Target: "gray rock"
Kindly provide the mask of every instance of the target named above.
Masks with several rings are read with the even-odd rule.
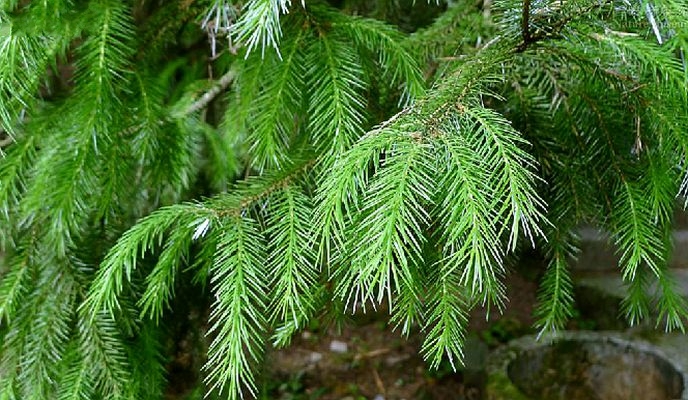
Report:
[[[323,359],[323,355],[320,353],[316,352],[312,352],[309,354],[308,361],[311,364],[315,364],[319,362]]]
[[[580,237],[580,246],[581,252],[572,266],[574,270],[583,271],[618,271],[619,253],[608,233],[594,227],[585,226],[577,230]],[[668,265],[673,268],[688,268],[688,230],[684,224],[678,224],[678,226],[672,233],[673,249]]]
[[[336,340],[332,340],[329,347],[329,350],[335,353],[340,353],[340,354],[348,352],[348,344],[344,342]]]
[[[408,360],[411,356],[407,354],[402,354],[404,355],[396,355],[390,356],[385,358],[385,364],[388,366],[392,366],[404,361]]]
[[[676,399],[688,400],[688,377],[675,358],[658,347],[641,340],[634,340],[617,333],[605,332],[564,331],[555,336],[545,335],[539,340],[533,336],[527,336],[514,340],[492,354],[488,362],[488,398],[496,400],[525,400],[535,398],[571,400],[597,398],[611,400],[638,398],[659,400]]]

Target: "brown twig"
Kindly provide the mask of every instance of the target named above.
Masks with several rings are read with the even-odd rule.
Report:
[[[216,81],[215,81],[213,86],[198,99],[187,108],[177,115],[173,116],[173,119],[190,115],[204,108],[222,92],[226,89],[236,76],[236,71],[231,70],[226,73]],[[139,131],[143,126],[143,124],[136,124],[138,125],[133,125],[119,132],[119,136],[129,136]],[[166,121],[162,120],[158,122],[161,126]]]
[[[491,18],[492,0],[484,0],[483,3],[483,16],[484,18],[489,20]]]
[[[3,148],[10,145],[10,144],[14,142],[14,140],[12,137],[8,136],[6,138],[2,139],[0,139],[0,148]]]
[[[290,183],[300,175],[317,163],[317,159],[314,158],[307,161],[301,166],[284,177],[276,181],[257,193],[244,197],[234,206],[215,211],[216,215],[221,218],[231,216],[240,217],[243,210],[244,210],[260,200],[266,198],[275,192],[289,186]]]
[[[388,353],[392,350],[388,348],[381,348],[383,349],[378,349],[370,351],[369,352],[356,354],[354,358],[355,361],[359,361],[363,359],[372,358],[380,356]]]
[[[528,49],[528,47],[540,41],[556,34],[572,21],[582,16],[588,15],[589,13],[606,5],[612,4],[613,0],[604,0],[589,6],[577,13],[573,13],[563,18],[558,22],[550,26],[550,29],[544,30],[538,30],[533,34],[531,34],[528,28],[530,21],[529,22],[530,12],[530,0],[524,0],[524,6],[522,23],[523,37],[523,41],[516,48],[516,53],[521,53]]]
[[[378,390],[379,390],[382,395],[386,395],[386,389],[383,382],[376,369],[372,369],[374,379]]]
[[[198,100],[191,104],[191,106],[185,110],[184,114],[189,115],[202,109],[208,105],[217,95],[228,87],[230,83],[235,79],[236,73],[234,70],[230,70],[230,71],[226,73],[216,81],[213,87],[201,96]]]
[[[524,0],[523,4],[522,17],[521,26],[523,41],[524,44],[529,44],[531,39],[529,27],[530,13],[530,0]]]

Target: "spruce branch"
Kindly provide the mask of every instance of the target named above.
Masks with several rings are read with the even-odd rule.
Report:
[[[563,220],[568,215],[558,215],[553,228],[548,229],[548,241],[545,245],[549,262],[538,292],[538,304],[534,314],[537,318],[536,326],[539,330],[539,336],[548,332],[556,332],[565,328],[566,323],[572,315],[574,302],[573,293],[573,282],[569,270],[569,262],[577,253],[576,243],[577,239],[566,226]],[[557,225],[557,222],[562,222],[562,225]]]
[[[73,245],[75,239],[82,234],[90,204],[88,200],[96,192],[98,177],[96,170],[101,157],[112,143],[112,120],[120,103],[129,67],[130,43],[135,31],[131,20],[123,5],[118,1],[90,2],[86,14],[94,18],[95,31],[78,47],[79,58],[75,65],[76,96],[71,97],[62,110],[72,117],[58,123],[60,140],[52,141],[56,148],[50,152],[44,152],[44,157],[38,162],[39,168],[25,196],[23,214],[32,220],[35,215],[38,220],[49,221],[47,235],[59,256],[65,256],[69,247]],[[102,203],[100,209],[105,208],[114,198],[99,198]]]
[[[210,317],[211,325],[208,332],[213,338],[208,351],[208,359],[205,368],[208,372],[205,380],[210,386],[210,390],[225,394],[232,400],[243,398],[243,391],[248,390],[255,398],[257,390],[255,383],[254,366],[260,359],[263,349],[263,335],[265,331],[265,304],[266,290],[264,278],[265,274],[266,254],[263,239],[260,234],[256,222],[250,219],[232,217],[225,221],[227,228],[221,233],[213,265],[211,283],[215,297]]]
[[[158,327],[156,323],[149,320],[142,323],[137,335],[135,343],[131,346],[132,350],[130,354],[131,358],[132,375],[130,391],[128,391],[131,395],[150,399],[159,398],[164,391],[167,383],[167,372],[166,368],[167,360],[164,343],[166,336],[163,328]]]
[[[122,235],[106,256],[91,285],[88,295],[80,308],[84,314],[89,316],[88,324],[96,323],[96,318],[105,309],[112,315],[121,308],[118,299],[124,288],[124,284],[130,281],[133,272],[136,267],[138,258],[142,256],[148,251],[161,244],[165,233],[170,229],[178,224],[180,219],[186,216],[208,215],[200,207],[180,204],[159,209],[143,219]],[[170,259],[170,263],[178,260]]]
[[[0,384],[0,398],[5,399],[17,399],[19,391],[19,381],[18,377],[20,370],[16,367],[19,365],[20,357],[24,347],[25,338],[21,333],[21,329],[13,328],[3,335],[2,355],[0,358]]]
[[[356,54],[351,47],[331,35],[324,34],[309,50],[311,57],[308,61],[310,67],[308,85],[315,89],[309,97],[308,112],[310,116],[308,128],[317,149],[333,159],[350,147],[353,142],[363,133],[362,126],[365,120],[364,110],[367,103],[363,95],[367,87],[361,72],[363,69]]]
[[[268,248],[268,269],[271,280],[268,285],[272,289],[270,293],[271,302],[268,307],[273,313],[269,319],[271,323],[292,324],[294,329],[299,329],[301,324],[315,312],[315,293],[313,288],[317,286],[318,270],[309,237],[309,231],[312,225],[312,207],[310,200],[299,186],[287,186],[275,195],[273,195],[269,205],[266,234],[271,244]],[[287,211],[286,218],[283,211]]]
[[[20,202],[28,181],[29,176],[37,157],[36,145],[37,139],[33,136],[22,138],[22,141],[11,147],[6,154],[0,156],[0,220],[4,222],[5,227],[0,234],[0,249],[10,242],[14,230],[11,222],[18,212]]]
[[[23,395],[27,399],[51,398],[53,389],[49,382],[56,378],[57,372],[56,366],[60,356],[66,350],[70,328],[68,324],[75,309],[76,293],[76,283],[69,278],[65,279],[59,276],[61,266],[44,269],[40,275],[35,290],[32,294],[33,311],[36,312],[32,316],[33,321],[29,322],[31,333],[25,332],[26,341],[19,365],[21,369],[18,377]]]
[[[339,30],[344,35],[351,39],[360,47],[367,49],[370,53],[379,55],[378,61],[383,70],[384,76],[393,85],[403,85],[403,92],[399,100],[401,106],[409,104],[425,92],[425,83],[418,64],[408,49],[404,45],[404,36],[395,28],[382,22],[373,19],[344,16],[339,13],[332,12],[324,14],[332,21],[332,27]]]
[[[658,327],[662,324],[665,332],[678,330],[684,334],[686,330],[685,325],[688,320],[688,306],[686,298],[680,294],[677,284],[673,274],[668,268],[664,267],[657,281],[658,285],[659,299],[658,303],[656,307],[658,312],[655,326]]]
[[[439,184],[441,196],[436,218],[442,225],[443,258],[441,262],[447,275],[462,270],[461,283],[467,287],[477,296],[481,296],[484,302],[501,305],[504,290],[499,280],[503,272],[502,262],[505,251],[502,247],[498,235],[499,226],[494,224],[499,218],[495,210],[496,201],[493,191],[487,184],[490,178],[486,170],[490,167],[483,163],[482,155],[476,152],[476,143],[471,143],[474,139],[456,133],[461,132],[462,128],[458,120],[447,123],[447,133],[439,136],[435,145],[445,164],[443,178]]]
[[[299,116],[303,111],[303,99],[307,70],[303,52],[306,45],[307,33],[303,29],[299,29],[295,32],[290,28],[290,36],[282,44],[283,57],[279,60],[276,55],[269,55],[258,61],[258,55],[253,55],[251,59],[254,63],[262,63],[261,73],[271,77],[267,82],[262,75],[251,77],[260,81],[257,84],[260,90],[254,98],[250,98],[250,116],[246,123],[249,130],[247,140],[250,145],[249,150],[253,156],[253,163],[260,171],[270,167],[280,168],[289,160],[288,153],[300,124]]]
[[[465,109],[466,114],[478,124],[475,128],[484,134],[485,143],[491,143],[483,148],[484,156],[492,158],[489,163],[497,167],[494,178],[498,180],[497,187],[506,189],[506,198],[502,201],[500,210],[506,223],[501,232],[509,230],[509,240],[507,246],[512,252],[515,248],[516,242],[521,231],[532,241],[537,236],[542,236],[542,231],[539,226],[547,221],[543,213],[545,206],[544,202],[535,190],[534,184],[537,180],[535,173],[535,159],[520,147],[528,143],[516,130],[512,128],[510,122],[494,111],[477,107],[470,107]],[[492,155],[487,151],[495,151]],[[505,228],[510,223],[509,229]]]
[[[440,265],[436,273],[432,275],[430,281],[435,283],[429,288],[428,316],[424,327],[427,332],[421,348],[424,359],[429,362],[431,368],[438,368],[441,361],[446,357],[453,369],[457,371],[457,365],[463,365],[463,345],[465,340],[469,306],[465,293],[456,273],[449,273]]]
[[[8,260],[8,266],[9,270],[2,278],[0,285],[0,321],[5,320],[7,324],[11,324],[25,296],[31,291],[32,287],[31,279],[35,273],[32,257],[34,250],[35,252],[33,239],[29,239],[16,249],[16,254]]]
[[[32,106],[43,76],[51,61],[55,57],[58,50],[64,44],[64,40],[70,39],[48,34],[30,35],[20,29],[21,25],[16,25],[4,11],[0,11],[0,57],[3,61],[0,65],[0,130],[11,138],[15,137],[17,127],[21,125],[25,112]],[[4,138],[0,147],[0,157],[2,154],[2,148],[8,144]]]
[[[141,311],[141,317],[149,317],[158,323],[173,294],[176,275],[181,264],[188,260],[188,253],[192,240],[206,233],[202,231],[208,228],[211,223],[209,219],[199,219],[198,222],[177,226],[165,243],[154,268],[146,277],[146,289],[137,304]]]
[[[251,53],[254,49],[260,48],[263,57],[267,47],[273,47],[279,55],[279,50],[278,46],[282,33],[280,22],[280,15],[288,13],[291,6],[291,0],[249,0],[242,8],[240,17],[232,29],[237,42],[243,44],[247,49],[247,54]],[[301,0],[301,5],[305,8],[305,0]]]
[[[424,207],[431,204],[431,191],[434,186],[426,146],[407,137],[406,141],[398,141],[385,154],[385,167],[372,177],[369,186],[364,189],[360,207],[362,221],[356,225],[348,249],[352,253],[351,264],[342,265],[343,271],[335,271],[334,275],[342,275],[339,286],[336,293],[347,300],[347,305],[351,304],[354,310],[358,304],[365,304],[368,300],[380,303],[386,297],[393,305],[393,295],[403,290],[413,291],[418,274],[415,270],[421,261],[424,243],[423,232],[429,224],[429,216]]]
[[[469,310],[479,303],[499,308],[504,301],[505,260],[528,238],[549,259],[538,295],[537,328],[543,331],[562,329],[574,309],[569,262],[577,253],[575,229],[582,222],[609,229],[621,257],[620,269],[628,290],[622,306],[632,325],[653,315],[659,328],[684,330],[688,312],[668,265],[675,196],[688,193],[688,142],[685,62],[687,6],[684,1],[485,1],[459,0],[424,30],[406,15],[402,25],[416,31],[410,37],[388,24],[318,3],[272,0],[136,3],[132,9],[115,0],[92,0],[74,9],[70,1],[24,2],[11,0],[0,6],[0,130],[14,141],[0,139],[0,246],[7,255],[0,287],[0,399],[157,398],[165,391],[166,344],[179,339],[157,325],[168,327],[173,296],[195,294],[208,284],[212,298],[206,384],[221,396],[256,395],[266,338],[280,347],[327,307],[341,318],[349,298],[358,306],[389,299],[392,323],[406,335],[418,324],[426,333],[421,352],[434,368],[447,357],[455,368],[461,362]],[[201,19],[212,40],[228,34],[230,50],[208,59],[205,39],[191,26]],[[209,68],[227,71],[217,80],[206,79]],[[180,278],[182,269],[195,275],[191,283]]]
[[[200,239],[205,236],[210,228],[220,228],[222,219],[231,218],[241,218],[247,208],[260,201],[289,186],[293,180],[297,179],[316,162],[307,159],[301,163],[294,164],[293,169],[269,175],[249,179],[229,194],[216,196],[202,203],[186,203],[160,208],[144,218],[122,235],[106,256],[92,284],[86,299],[80,308],[88,315],[95,316],[102,310],[106,310],[112,315],[121,308],[118,299],[126,284],[130,281],[139,259],[148,252],[163,244],[163,237],[172,230],[172,235],[165,244],[153,275],[148,278],[148,287],[140,303],[145,313],[159,316],[165,303],[169,297],[177,265],[187,252],[192,240]]]
[[[94,381],[88,366],[80,356],[78,349],[72,349],[68,354],[66,361],[67,367],[58,384],[59,389],[57,395],[57,400],[85,400],[91,398],[95,392]]]
[[[130,380],[130,374],[131,368],[128,362],[127,348],[120,335],[119,327],[114,318],[102,311],[97,311],[95,315],[85,315],[81,309],[78,329],[79,349],[97,388],[105,395],[112,398],[124,398],[128,392],[127,385]]]
[[[380,161],[380,155],[397,141],[408,141],[407,134],[399,128],[396,124],[406,112],[401,112],[364,136],[349,150],[342,155],[335,163],[332,168],[341,173],[328,175],[320,185],[320,189],[316,195],[316,202],[314,230],[319,238],[318,259],[329,266],[339,257],[340,252],[344,250],[347,239],[345,235],[354,215],[358,210],[361,192],[366,186],[373,171],[369,168],[371,161],[377,166]]]
[[[568,271],[567,254],[555,250],[550,256],[550,261],[541,285],[542,288],[538,300],[539,306],[536,312],[538,319],[536,325],[539,329],[539,336],[546,332],[556,332],[559,330],[564,329],[566,321],[572,316],[573,305],[572,288],[573,284]]]
[[[650,298],[648,294],[649,284],[649,274],[647,268],[638,268],[634,277],[627,285],[627,292],[621,303],[622,309],[630,326],[636,326],[640,323],[648,318],[650,314]]]

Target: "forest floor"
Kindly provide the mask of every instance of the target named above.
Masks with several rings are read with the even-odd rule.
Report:
[[[405,339],[387,325],[388,315],[383,309],[378,312],[355,316],[339,333],[334,329],[304,331],[287,349],[271,351],[267,356],[267,378],[261,399],[290,400],[438,400],[442,399],[469,400],[481,398],[479,388],[471,387],[463,371],[454,372],[449,364],[441,364],[437,370],[430,370],[428,365],[419,354],[422,341],[421,334],[416,333]],[[536,295],[536,283],[516,273],[512,273],[507,280],[507,296],[509,301],[502,314],[492,312],[488,321],[483,310],[475,310],[470,317],[469,337],[473,344],[490,349],[515,337],[531,332],[533,307]]]

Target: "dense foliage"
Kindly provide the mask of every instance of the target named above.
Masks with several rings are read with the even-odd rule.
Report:
[[[5,252],[5,266],[0,268],[0,399],[161,399],[166,387],[166,362],[183,339],[205,354],[201,373],[209,393],[231,398],[255,393],[264,347],[288,345],[292,336],[314,319],[338,320],[343,313],[383,305],[389,308],[391,325],[404,334],[419,328],[425,337],[421,352],[433,367],[444,358],[460,363],[468,311],[479,304],[498,311],[505,304],[506,261],[524,245],[539,248],[549,261],[540,289],[537,327],[543,331],[559,330],[570,316],[574,302],[568,265],[577,252],[576,228],[584,222],[608,230],[620,254],[620,269],[628,288],[623,310],[633,325],[654,314],[662,328],[683,330],[687,312],[667,266],[675,206],[688,192],[688,96],[687,91],[688,3],[683,0],[459,0],[441,4],[405,1],[175,0],[0,0],[0,249]]]

